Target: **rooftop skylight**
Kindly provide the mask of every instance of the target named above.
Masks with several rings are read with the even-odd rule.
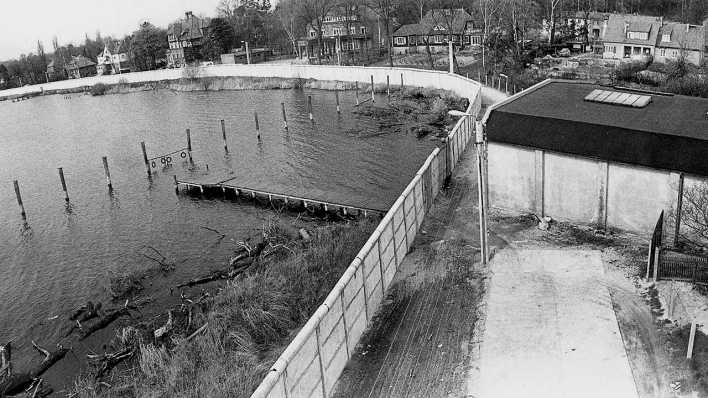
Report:
[[[607,104],[627,106],[638,108],[645,108],[652,100],[651,96],[634,94],[621,92],[596,89],[591,92],[585,99],[587,101]]]

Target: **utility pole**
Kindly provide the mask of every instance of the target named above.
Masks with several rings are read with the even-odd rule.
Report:
[[[484,128],[482,122],[476,122],[475,129],[475,146],[477,154],[478,193],[478,204],[480,236],[480,246],[482,263],[486,265],[489,260],[487,226],[487,215],[486,190],[487,192],[485,169],[486,171],[485,162],[486,161]],[[470,127],[473,124],[472,115],[468,115]]]

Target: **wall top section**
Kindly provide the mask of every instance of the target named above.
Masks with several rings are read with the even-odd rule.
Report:
[[[99,76],[61,81],[0,91],[0,98],[14,96],[38,93],[42,91],[73,89],[90,86],[96,84],[141,83],[180,79],[187,75],[199,77],[256,77],[295,78],[336,81],[368,83],[373,75],[375,84],[385,84],[388,75],[392,85],[400,84],[400,79],[402,74],[405,86],[433,88],[447,90],[474,101],[483,87],[477,82],[459,75],[438,71],[408,68],[308,65],[274,64],[261,64],[249,65],[231,64],[194,68],[185,73],[185,69],[168,69],[103,76]]]

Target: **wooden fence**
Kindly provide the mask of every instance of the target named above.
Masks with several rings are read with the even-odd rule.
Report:
[[[662,212],[658,220],[651,239],[650,245],[647,274],[647,279],[654,278],[655,281],[663,279],[686,281],[701,284],[708,284],[708,257],[704,257],[693,255],[683,253],[666,248],[662,248],[664,212]]]

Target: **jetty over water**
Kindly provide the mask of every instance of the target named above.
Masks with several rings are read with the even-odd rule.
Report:
[[[335,212],[347,216],[383,217],[388,210],[368,208],[351,204],[337,203],[285,193],[280,193],[240,186],[236,184],[237,177],[232,177],[205,175],[205,176],[183,179],[175,177],[175,185],[178,192],[182,188],[189,192],[197,191],[202,194],[215,193],[221,192],[224,196],[232,195],[237,198],[265,200],[272,204],[279,203],[289,207],[298,207],[314,211]]]

